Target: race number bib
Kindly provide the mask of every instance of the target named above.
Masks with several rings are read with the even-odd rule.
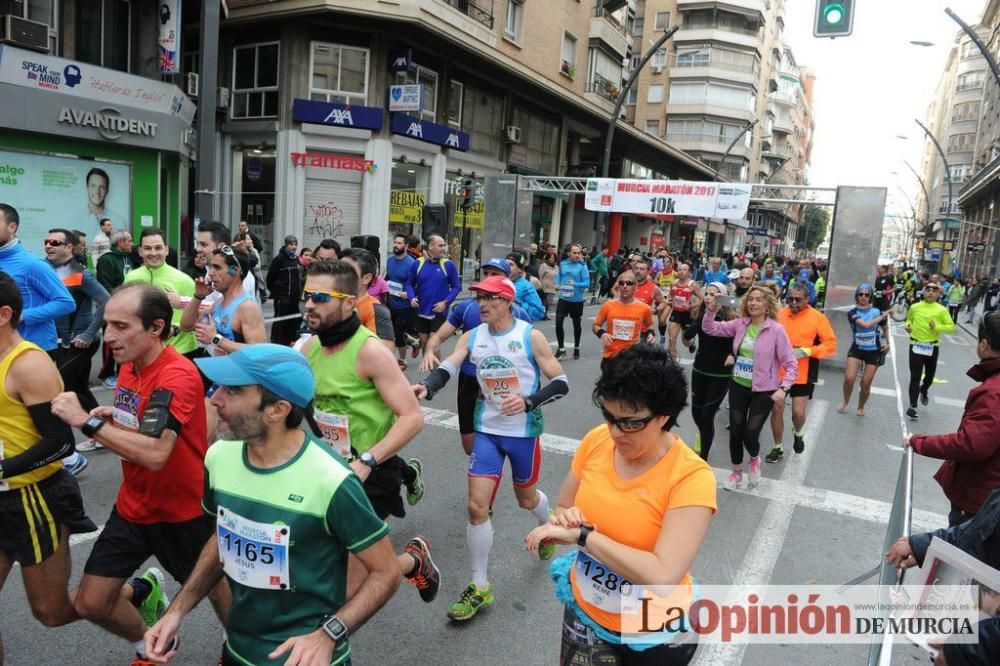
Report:
[[[560,297],[566,299],[573,298],[576,290],[574,285],[570,284],[564,284],[560,286]]]
[[[388,289],[391,296],[399,298],[407,298],[407,294],[401,283],[393,281],[387,281]]]
[[[736,359],[733,375],[736,378],[748,380],[752,380],[752,375],[754,363],[753,359],[741,356]]]
[[[314,414],[315,420],[321,431],[323,440],[347,460],[351,458],[351,446],[349,428],[349,418],[346,416],[330,414],[315,409]]]
[[[487,368],[479,370],[479,376],[482,383],[483,395],[489,402],[500,403],[510,395],[521,395],[517,368]]]
[[[617,340],[631,341],[635,336],[636,322],[631,320],[616,320],[613,321],[612,337]]]
[[[687,311],[689,307],[689,296],[675,295],[673,299],[673,308],[679,311]]]
[[[290,588],[288,545],[290,541],[290,526],[263,523],[250,520],[220,506],[217,510],[217,531],[220,561],[226,574],[235,581],[247,587],[269,590],[286,590]]]
[[[633,584],[602,563],[582,551],[578,551],[574,566],[576,584],[584,600],[590,604],[607,612],[617,614],[633,614],[639,611],[644,588]]]
[[[874,348],[876,345],[876,331],[873,329],[868,330],[858,331],[855,336],[856,344],[860,347],[865,347]]]
[[[933,356],[934,346],[932,343],[917,342],[913,342],[912,349],[915,354],[925,356]]]
[[[113,401],[113,407],[112,418],[115,425],[129,431],[139,431],[139,418],[138,413],[140,400],[140,396],[131,390],[119,387],[116,391]]]

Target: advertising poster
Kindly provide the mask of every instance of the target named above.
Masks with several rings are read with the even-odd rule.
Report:
[[[426,196],[422,193],[403,190],[391,190],[389,222],[399,224],[422,224],[423,207],[426,203]]]
[[[181,0],[161,0],[159,11],[159,37],[158,41],[159,55],[160,74],[175,74],[180,72],[179,55],[180,51],[181,21]]]
[[[99,219],[111,218],[114,229],[131,228],[131,166],[121,164],[0,150],[0,200],[16,208],[20,218],[18,236],[26,249],[44,258],[43,242],[49,229],[58,227],[84,231],[90,241],[99,230]]]

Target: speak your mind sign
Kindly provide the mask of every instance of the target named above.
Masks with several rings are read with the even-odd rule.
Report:
[[[745,217],[749,206],[751,185],[709,182],[594,178],[588,179],[585,197],[585,208],[592,211],[626,213],[650,215],[674,215],[739,219]]]

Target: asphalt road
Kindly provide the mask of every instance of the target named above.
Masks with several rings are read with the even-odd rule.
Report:
[[[841,344],[837,357],[824,364],[807,422],[805,454],[790,453],[790,424],[786,426],[786,461],[764,467],[764,481],[754,492],[719,492],[719,509],[692,572],[704,584],[748,582],[843,584],[878,564],[899,465],[901,429],[896,403],[896,385],[890,361],[877,374],[866,418],[837,412],[846,344]],[[354,663],[483,664],[557,664],[559,652],[561,608],[554,597],[547,566],[524,551],[523,538],[534,524],[528,513],[518,509],[507,479],[495,504],[495,537],[490,569],[497,604],[461,626],[447,621],[446,610],[470,580],[465,543],[466,458],[459,447],[453,383],[427,406],[427,427],[403,452],[423,460],[427,487],[426,497],[404,520],[391,520],[392,538],[398,548],[414,533],[428,536],[443,574],[442,590],[434,604],[422,604],[414,589],[404,586],[371,622],[352,638]],[[9,666],[48,664],[125,664],[133,654],[126,642],[82,621],[61,629],[45,629],[32,618],[16,567],[0,595],[0,620]],[[568,468],[577,442],[601,417],[590,401],[590,390],[598,374],[599,342],[587,331],[597,308],[586,308],[582,360],[563,360],[572,389],[568,397],[546,408],[546,432],[540,486],[554,501]],[[913,430],[937,434],[955,429],[972,382],[964,373],[976,360],[973,337],[961,329],[945,338],[931,401]],[[865,661],[868,647],[773,645],[719,649],[701,646],[697,664],[857,664]],[[120,482],[119,458],[106,450],[89,454],[90,466],[79,478],[88,512],[99,525],[107,518]],[[197,665],[216,664],[223,632],[206,602],[191,614],[184,625],[182,650],[173,663]],[[948,504],[932,476],[939,462],[918,458],[914,478],[914,531],[924,531],[944,525]],[[720,411],[711,462],[721,483],[728,467],[726,411]],[[72,543],[73,585],[77,582],[96,535],[85,535]],[[916,648],[899,646],[893,663],[926,663],[927,658]],[[689,415],[680,418],[679,435],[693,443],[695,430]],[[905,353],[898,359],[899,383],[906,390],[907,372]],[[549,339],[556,340],[552,321],[538,324]],[[769,425],[762,435],[763,451],[772,443]],[[691,356],[683,350],[682,363],[689,366]],[[413,366],[406,374],[414,380],[419,376]],[[110,391],[96,393],[106,404]],[[167,588],[172,595],[178,586],[171,580]]]

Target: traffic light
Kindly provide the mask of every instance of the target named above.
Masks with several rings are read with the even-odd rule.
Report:
[[[473,185],[473,181],[466,179],[464,182],[460,192],[460,200],[461,198],[460,206],[463,211],[467,211],[472,208],[474,204]]]
[[[851,35],[853,27],[853,13],[855,0],[817,0],[816,14],[814,28],[814,36],[832,38]]]

